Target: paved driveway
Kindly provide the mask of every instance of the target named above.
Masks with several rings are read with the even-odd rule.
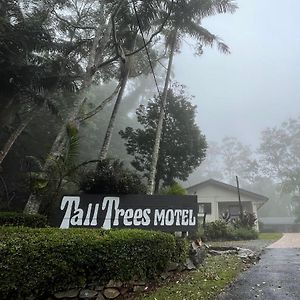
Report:
[[[222,300],[244,300],[253,299],[276,300],[300,300],[300,233],[296,234],[286,234],[278,241],[268,247],[264,252],[259,263],[245,272],[241,273],[236,282],[224,293],[220,295],[217,299]]]
[[[281,239],[274,243],[267,247],[270,248],[300,248],[300,233],[285,233]],[[300,300],[300,296],[299,294],[299,298]]]

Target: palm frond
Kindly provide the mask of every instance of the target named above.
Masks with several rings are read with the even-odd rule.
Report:
[[[215,45],[217,46],[219,51],[223,52],[225,54],[229,54],[230,50],[228,46],[217,36],[213,34],[209,31],[200,25],[197,24],[193,22],[190,22],[189,26],[185,27],[187,28],[185,32],[185,34],[187,34],[192,37],[196,39],[198,43],[202,44],[201,45],[213,47]]]

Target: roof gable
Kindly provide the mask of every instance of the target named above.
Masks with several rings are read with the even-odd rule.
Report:
[[[235,192],[237,193],[237,187],[236,187],[232,185],[221,182],[213,179],[210,179],[205,181],[187,188],[188,191],[195,188],[200,188],[211,185],[214,186],[215,186],[228,191]],[[269,200],[267,197],[260,194],[259,194],[243,189],[240,188],[240,194],[243,196],[247,196],[255,199],[259,201],[265,202]]]

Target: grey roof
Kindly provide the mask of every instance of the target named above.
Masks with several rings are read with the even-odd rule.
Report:
[[[203,187],[209,185],[213,185],[230,191],[237,192],[237,187],[232,185],[221,182],[213,179],[210,179],[203,182],[197,184],[187,188],[185,189],[190,190],[196,188]],[[259,194],[243,189],[240,188],[240,194],[242,195],[251,197],[255,199],[263,202],[267,202],[269,199],[269,198],[263,195]]]
[[[296,222],[295,223],[296,218],[294,217],[260,217],[259,220],[263,222],[265,224],[271,225],[275,225],[280,224],[280,225],[287,224],[295,224]]]

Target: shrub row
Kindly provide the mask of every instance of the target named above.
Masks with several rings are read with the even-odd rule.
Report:
[[[170,234],[158,232],[137,230],[114,230],[106,231],[102,230],[70,229],[61,230],[52,228],[38,229],[11,227],[0,227],[0,299],[46,299],[48,295],[60,290],[65,290],[69,288],[83,286],[89,282],[103,283],[110,279],[126,281],[136,276],[147,279],[164,270],[168,262],[172,259],[182,259],[183,244],[175,241],[174,237]]]
[[[205,240],[211,240],[209,241],[220,240],[244,240],[257,239],[258,237],[258,233],[255,229],[246,227],[238,227],[236,228],[231,225],[226,223],[226,222],[219,220],[216,221],[207,223],[204,230],[204,236]]]
[[[47,225],[47,219],[45,216],[39,215],[33,215],[21,213],[13,212],[0,212],[0,226],[22,226],[35,228],[39,228],[46,227]]]

